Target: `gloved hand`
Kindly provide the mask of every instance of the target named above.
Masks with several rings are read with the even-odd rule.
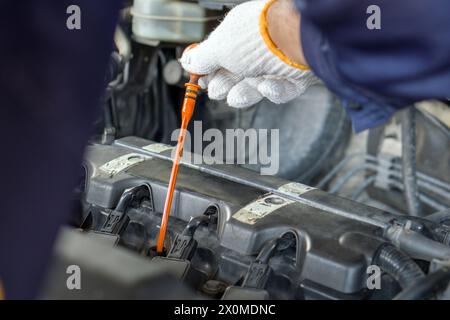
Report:
[[[307,67],[292,62],[275,46],[268,33],[266,16],[268,8],[275,0],[257,0],[244,3],[233,8],[226,16],[222,23],[211,33],[207,39],[196,47],[188,51],[181,57],[180,61],[184,69],[191,73],[209,75],[200,79],[199,84],[204,88],[208,88],[209,99],[220,100],[227,98],[227,103],[233,107],[241,108],[250,106],[258,102],[264,97],[277,104],[288,102],[303,93],[312,84],[318,80]]]

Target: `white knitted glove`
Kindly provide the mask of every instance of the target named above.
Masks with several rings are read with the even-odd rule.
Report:
[[[264,97],[277,104],[288,102],[300,95],[311,85],[318,80],[307,67],[290,62],[288,58],[276,48],[268,34],[265,16],[268,8],[275,0],[257,0],[244,3],[235,7],[228,13],[223,21],[209,36],[206,40],[184,54],[179,61],[188,72],[198,74],[207,74],[208,76],[201,78],[199,84],[204,88],[208,87],[208,94],[211,99],[220,100],[227,98],[227,103],[233,107],[241,108],[250,106],[258,102]]]

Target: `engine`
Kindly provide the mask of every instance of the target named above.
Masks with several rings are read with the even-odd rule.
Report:
[[[74,212],[71,227],[61,232],[44,296],[51,298],[201,299],[248,300],[283,299],[450,299],[450,259],[450,148],[450,114],[447,101],[426,101],[403,113],[396,114],[390,122],[361,134],[353,134],[341,100],[321,84],[313,85],[301,96],[280,106],[265,99],[247,109],[231,109],[222,101],[209,100],[204,91],[199,94],[192,124],[187,130],[198,143],[193,149],[186,146],[177,181],[163,252],[156,251],[176,140],[175,132],[181,122],[179,107],[184,95],[184,83],[189,79],[178,60],[188,43],[201,41],[220,21],[228,9],[242,0],[161,1],[134,0],[124,9],[115,36],[117,51],[112,53],[105,94],[102,100],[103,116],[96,122],[96,132],[86,150],[81,181],[74,195]],[[209,129],[225,137],[228,130],[253,130],[255,137],[276,129],[278,138],[254,141],[253,153],[262,148],[266,151],[275,145],[279,162],[275,174],[260,175],[265,161],[239,163],[235,156],[219,165],[216,161],[195,161],[197,155],[207,149],[205,136]],[[67,265],[80,266],[84,275],[83,290],[68,291],[65,286]],[[245,160],[253,156],[249,149],[238,154]]]
[[[424,266],[429,268],[450,257],[450,227],[428,220],[393,214],[324,192],[313,187],[272,176],[263,176],[239,166],[196,165],[185,160],[180,170],[163,254],[157,254],[155,249],[171,166],[171,153],[174,147],[135,137],[127,137],[114,141],[111,145],[93,144],[88,147],[85,162],[85,178],[80,191],[82,202],[81,232],[92,241],[106,243],[104,250],[121,250],[140,258],[135,267],[145,269],[151,266],[168,271],[197,297],[219,299],[389,299],[415,282],[425,277]],[[120,259],[108,262],[118,264],[114,272],[125,273],[126,269],[120,270]],[[60,251],[65,256],[77,249],[65,248]],[[92,298],[94,291],[84,290],[84,294]],[[424,265],[419,266],[411,257],[422,260]],[[90,248],[83,247],[83,253]]]

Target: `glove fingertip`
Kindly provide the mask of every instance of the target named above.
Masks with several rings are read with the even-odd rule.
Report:
[[[219,69],[210,80],[209,85],[208,96],[209,94],[210,99],[217,100],[221,100],[226,98],[228,93],[241,79],[235,75],[223,69]]]
[[[245,99],[239,98],[234,97],[233,95],[231,98],[229,94],[227,97],[227,103],[230,107],[237,108],[246,108],[252,105],[250,102]]]
[[[243,81],[232,88],[228,94],[227,99],[227,104],[232,107],[239,108],[246,108],[251,106],[257,103],[263,99],[263,96],[259,93],[260,92]]]
[[[285,94],[285,89],[282,84],[277,81],[273,80],[265,80],[259,84],[257,88],[260,93],[265,97],[274,103],[279,104]]]
[[[217,70],[219,66],[214,55],[213,51],[208,48],[209,47],[200,45],[184,53],[179,60],[183,68],[190,73],[205,75],[212,73]]]

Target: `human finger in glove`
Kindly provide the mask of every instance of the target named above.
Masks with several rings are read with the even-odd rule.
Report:
[[[221,24],[200,45],[184,54],[180,60],[183,66],[188,72],[208,75],[200,80],[201,87],[208,87],[208,94],[211,99],[219,100],[226,99],[230,106],[240,108],[250,106],[260,101],[264,97],[277,104],[288,102],[303,93],[307,87],[318,80],[306,65],[302,58],[295,55],[289,56],[278,47],[269,34],[269,23],[272,19],[280,20],[284,18],[283,23],[288,19],[293,27],[291,30],[270,30],[276,33],[281,31],[285,40],[294,48],[293,52],[299,51],[298,29],[300,21],[300,17],[291,1],[258,0],[247,2],[236,7],[229,12]],[[279,5],[286,6],[289,10],[283,11],[290,13],[285,16],[273,14],[270,10]]]

